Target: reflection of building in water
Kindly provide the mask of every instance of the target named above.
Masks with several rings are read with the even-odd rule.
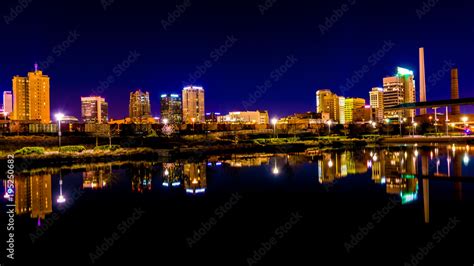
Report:
[[[367,173],[368,169],[367,163],[368,155],[366,157],[365,153],[360,153],[352,151],[343,151],[345,152],[331,154],[327,153],[323,153],[323,159],[318,161],[318,176],[321,183],[331,183],[338,179],[346,177],[353,174],[362,174]]]
[[[163,181],[162,185],[165,187],[177,187],[181,186],[182,182],[183,172],[183,165],[179,163],[163,163]]]
[[[192,194],[204,193],[207,187],[206,164],[207,163],[184,163],[184,181],[186,192]]]
[[[418,152],[415,150],[410,152],[401,151],[393,152],[387,151],[380,153],[379,157],[377,153],[373,156],[372,171],[372,180],[377,183],[382,184],[386,184],[386,190],[387,194],[400,195],[403,204],[416,200],[418,193],[418,179],[416,178],[417,170]]]
[[[135,165],[134,165],[130,168],[132,179],[132,191],[135,192],[139,192],[150,191],[152,188],[152,176],[153,164],[151,163],[143,163]]]
[[[15,185],[16,189],[15,202],[16,207],[15,210],[18,216],[19,215],[30,213],[31,218],[37,218],[44,219],[46,215],[52,213],[52,200],[51,177],[50,173],[43,175],[32,175],[28,177],[19,177],[15,179]]]
[[[345,151],[344,154],[346,156],[347,168],[347,174],[362,174],[367,173],[368,169],[366,161],[366,158],[363,158],[362,154],[357,153],[359,152],[349,151]]]
[[[330,153],[322,153],[322,160],[318,160],[318,179],[321,184],[326,184],[335,182],[336,179],[340,179],[347,176],[347,155],[344,153],[336,153],[331,155]]]
[[[112,175],[112,165],[108,165],[110,166],[101,167],[97,168],[98,167],[86,167],[86,171],[83,174],[83,188],[86,189],[102,189],[106,187],[107,185],[111,183]]]
[[[377,184],[385,184],[386,180],[385,175],[385,169],[386,168],[382,167],[382,162],[384,162],[385,158],[385,154],[386,153],[382,152],[381,153],[377,153],[373,154],[372,159],[372,180]]]
[[[269,164],[270,159],[271,158],[267,156],[257,157],[240,157],[236,156],[233,159],[224,161],[225,163],[230,165],[231,167],[235,167],[239,168],[242,167],[246,167],[259,166]]]
[[[415,193],[418,191],[418,179],[413,176],[409,176],[403,175],[400,177],[387,177],[386,180],[386,192],[389,194],[395,194],[393,195],[401,194],[406,195],[404,194]]]

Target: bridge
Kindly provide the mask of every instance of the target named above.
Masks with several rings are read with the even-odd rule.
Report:
[[[461,99],[438,100],[436,101],[419,102],[415,103],[406,103],[391,107],[389,107],[385,108],[385,111],[389,111],[410,110],[417,109],[432,108],[436,108],[453,106],[466,105],[474,105],[474,98],[463,98]]]

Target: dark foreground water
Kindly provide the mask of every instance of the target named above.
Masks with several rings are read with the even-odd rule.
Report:
[[[316,265],[473,265],[474,208],[474,150],[467,146],[440,146],[427,148],[417,147],[398,147],[382,150],[371,149],[322,153],[313,155],[263,154],[216,156],[203,160],[185,160],[167,163],[149,162],[128,162],[68,167],[60,169],[37,169],[15,176],[15,263],[19,265]],[[6,224],[2,228],[2,257],[5,252]]]

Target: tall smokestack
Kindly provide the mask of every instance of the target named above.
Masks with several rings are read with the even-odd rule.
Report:
[[[459,83],[458,70],[459,69],[455,68],[451,70],[451,98],[452,100],[457,99],[459,99]],[[452,106],[451,111],[451,115],[460,115],[460,107],[459,105],[457,106]]]
[[[423,48],[419,48],[419,58],[420,78],[420,102],[426,102],[426,84],[425,67],[424,48],[422,47]],[[426,107],[425,109],[421,109],[420,112],[421,115],[426,115],[427,112]]]

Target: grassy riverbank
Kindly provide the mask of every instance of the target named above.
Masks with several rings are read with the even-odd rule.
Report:
[[[106,162],[122,160],[151,160],[159,158],[199,158],[209,155],[235,153],[250,153],[254,152],[277,153],[303,152],[309,149],[354,149],[365,146],[372,141],[353,139],[349,139],[342,137],[324,137],[311,139],[289,138],[264,138],[236,141],[205,138],[201,136],[193,136],[180,139],[155,138],[151,139],[133,139],[113,141],[126,144],[122,146],[115,143],[110,151],[107,144],[98,148],[86,141],[80,145],[63,146],[60,153],[58,147],[51,145],[54,138],[28,137],[21,137],[0,141],[9,142],[9,149],[1,151],[1,160],[5,160],[8,154],[15,154],[16,159],[23,168],[41,165],[57,165],[81,163],[89,163]],[[77,142],[66,139],[65,143],[69,144]],[[32,147],[26,147],[20,143],[27,143]],[[13,151],[13,147],[19,149]]]

